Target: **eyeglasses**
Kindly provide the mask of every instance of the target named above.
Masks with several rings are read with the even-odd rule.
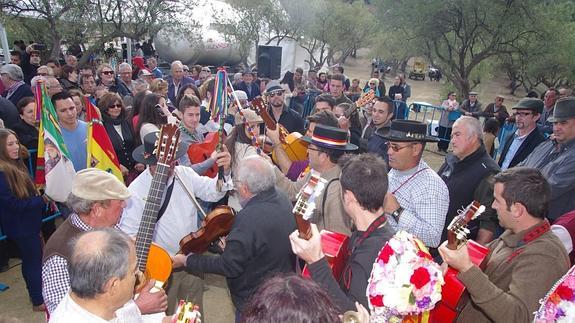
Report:
[[[534,114],[530,112],[514,112],[513,115],[515,116],[519,116],[524,117]]]
[[[107,75],[113,75],[114,73],[114,71],[102,71],[102,74]]]
[[[404,146],[400,146],[396,144],[393,144],[389,142],[386,142],[385,144],[387,147],[389,151],[390,147],[394,152],[398,152],[403,149],[409,147],[413,146],[416,144],[414,143]]]
[[[110,109],[115,108],[120,108],[120,109],[124,106],[121,104],[113,104],[115,105],[111,105],[110,108]]]
[[[285,92],[282,90],[274,90],[276,91],[272,91],[267,94],[271,97],[284,95],[282,94]]]

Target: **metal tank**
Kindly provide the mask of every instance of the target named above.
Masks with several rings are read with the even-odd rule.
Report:
[[[205,0],[200,2],[196,8],[192,11],[191,17],[181,15],[179,18],[186,27],[179,30],[172,30],[168,28],[161,29],[158,33],[154,41],[156,51],[160,58],[169,62],[176,60],[180,60],[183,64],[189,65],[194,64],[220,66],[225,65],[235,65],[240,63],[241,59],[239,49],[239,45],[226,40],[223,34],[215,30],[214,26],[217,22],[212,15],[215,12],[225,13],[240,22],[236,12],[230,5],[221,1],[213,1]],[[193,34],[185,31],[195,29]],[[193,26],[194,22],[199,24],[198,28]]]

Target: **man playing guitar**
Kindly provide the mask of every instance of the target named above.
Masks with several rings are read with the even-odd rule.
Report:
[[[290,239],[293,252],[306,262],[312,279],[317,282],[325,288],[341,311],[356,310],[356,301],[367,309],[368,303],[366,295],[366,290],[373,263],[384,244],[392,237],[395,232],[387,223],[386,216],[383,210],[383,203],[388,185],[386,164],[381,158],[368,154],[350,155],[342,168],[340,179],[342,192],[343,207],[358,229],[352,233],[350,240],[347,260],[341,277],[334,277],[322,250],[320,234],[315,224],[311,224],[312,236],[309,240],[301,239],[297,230],[290,234]]]
[[[533,322],[533,315],[539,306],[538,302],[558,279],[566,272],[569,266],[569,259],[565,249],[558,238],[549,229],[549,223],[545,218],[548,208],[551,192],[548,183],[538,170],[527,168],[512,168],[495,175],[494,200],[492,207],[497,211],[499,222],[506,230],[500,237],[487,245],[490,250],[490,258],[483,272],[471,262],[466,243],[454,250],[449,249],[445,241],[438,250],[446,264],[459,272],[457,277],[466,288],[470,296],[469,302],[464,306],[456,321],[461,322]]]

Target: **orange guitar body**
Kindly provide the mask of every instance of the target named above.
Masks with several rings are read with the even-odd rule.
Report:
[[[430,313],[430,322],[438,323],[449,322],[455,322],[459,314],[468,301],[469,296],[464,285],[456,278],[459,272],[448,266],[448,269],[444,276],[445,284],[442,288],[442,297],[441,301],[437,303],[434,309]],[[472,262],[483,270],[488,262],[489,249],[471,240],[470,239],[467,243],[470,258]]]
[[[343,234],[324,230],[320,231],[322,250],[326,257],[333,274],[336,280],[339,280],[345,266],[347,259],[347,254],[349,241],[349,237]],[[306,265],[301,273],[305,277],[312,277]]]
[[[307,160],[308,156],[307,155],[307,151],[308,143],[302,140],[301,139],[302,135],[297,132],[292,132],[294,133],[287,134],[282,141],[282,149],[286,152],[288,156],[291,161],[298,161]],[[272,153],[272,157],[273,161],[277,163],[275,153]]]
[[[219,132],[214,132],[210,133],[205,137],[204,142],[200,143],[191,144],[188,148],[187,154],[190,160],[191,164],[194,164],[202,162],[208,159],[215,150],[219,142]],[[204,175],[213,178],[218,174],[218,167],[214,162],[214,166],[207,170]]]
[[[172,261],[169,253],[153,242],[149,251],[145,274],[146,278],[151,279],[162,282],[166,282],[171,274],[172,268]]]

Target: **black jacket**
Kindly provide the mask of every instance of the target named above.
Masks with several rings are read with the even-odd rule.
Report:
[[[388,240],[392,238],[396,231],[387,224],[374,231],[359,245],[354,248],[359,237],[364,234],[364,231],[356,231],[352,233],[348,248],[354,251],[347,260],[347,264],[351,269],[351,278],[347,287],[343,279],[337,282],[325,258],[308,266],[313,280],[320,284],[328,293],[330,297],[339,308],[341,312],[351,310],[355,310],[355,302],[357,301],[368,309],[368,301],[366,293],[369,278],[375,261],[380,251]]]
[[[468,226],[471,232],[468,238],[475,239],[479,228],[483,228],[493,232],[496,230],[498,223],[496,211],[491,208],[493,200],[493,176],[501,170],[497,164],[487,153],[483,145],[473,153],[460,161],[456,156],[449,154],[438,172],[439,175],[444,181],[448,187],[450,200],[449,206],[441,241],[447,240],[447,227],[458,213],[457,211],[464,208],[474,200],[478,201],[487,208],[484,213],[475,220],[470,222]]]
[[[545,141],[545,137],[536,127],[525,139],[520,146],[513,157],[508,167],[509,168],[514,167],[526,158],[541,142]],[[507,139],[502,148],[498,164],[502,166],[511,145],[516,135],[509,135]]]
[[[237,309],[242,310],[244,305],[259,285],[269,276],[279,272],[293,272],[295,268],[295,257],[291,250],[289,236],[296,228],[295,220],[292,211],[292,204],[284,193],[272,188],[253,197],[237,215],[233,226],[227,238],[223,254],[215,256],[199,255],[192,255],[188,257],[186,267],[193,271],[218,274],[226,276],[233,303]]]

